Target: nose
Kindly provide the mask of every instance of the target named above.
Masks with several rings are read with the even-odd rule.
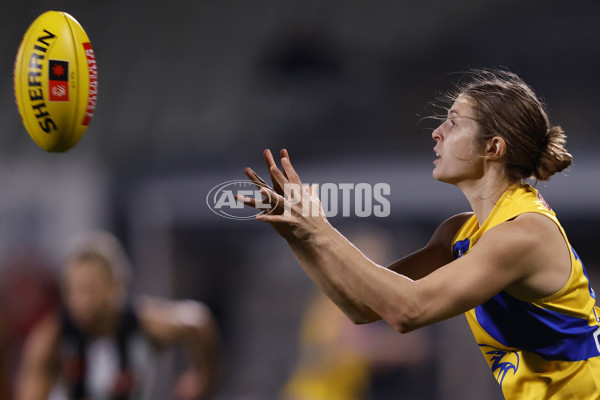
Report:
[[[432,138],[437,142],[441,141],[442,137],[441,130],[441,126],[440,124],[432,133]]]

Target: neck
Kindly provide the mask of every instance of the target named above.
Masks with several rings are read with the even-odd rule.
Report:
[[[505,191],[516,183],[496,174],[484,174],[483,178],[472,181],[462,182],[457,185],[463,192],[467,199],[481,226],[487,218],[498,201]]]

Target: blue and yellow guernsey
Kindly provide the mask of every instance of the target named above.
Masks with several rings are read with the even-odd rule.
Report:
[[[453,255],[457,258],[468,252],[486,231],[501,223],[512,219],[523,213],[537,213],[545,215],[556,223],[570,248],[571,260],[571,273],[564,287],[549,297],[528,301],[516,298],[503,291],[484,303],[466,313],[467,320],[478,344],[506,398],[524,400],[557,399],[600,400],[600,310],[596,305],[596,296],[591,287],[584,265],[568,241],[565,233],[554,213],[536,189],[523,183],[520,187],[509,189],[501,197],[488,217],[480,227],[475,214],[463,225],[454,238],[452,245]]]

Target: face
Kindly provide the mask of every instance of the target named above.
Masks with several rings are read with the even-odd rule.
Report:
[[[474,100],[465,95],[460,95],[449,110],[447,119],[433,131],[432,137],[436,142],[434,150],[436,157],[434,164],[433,177],[440,181],[457,185],[464,181],[475,180],[481,177],[483,173],[483,159],[480,153],[477,138],[481,128],[478,122],[474,119],[475,115]]]
[[[114,308],[118,301],[118,287],[107,268],[98,261],[72,261],[65,268],[63,276],[63,285],[65,302],[70,314],[77,325],[82,329],[86,330],[94,327],[94,324],[101,323],[102,319]]]

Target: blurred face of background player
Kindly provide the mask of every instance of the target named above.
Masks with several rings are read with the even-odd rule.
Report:
[[[100,257],[80,257],[67,262],[63,270],[62,285],[65,305],[71,317],[80,330],[90,333],[102,334],[111,327],[111,323],[120,307],[123,296],[123,285],[115,279],[106,260]]]
[[[481,127],[475,118],[475,101],[467,95],[461,94],[449,110],[447,119],[433,131],[432,137],[436,142],[434,150],[438,155],[434,162],[433,177],[440,181],[456,185],[464,181],[472,181],[482,178],[484,171],[484,159],[481,153],[478,138]]]

